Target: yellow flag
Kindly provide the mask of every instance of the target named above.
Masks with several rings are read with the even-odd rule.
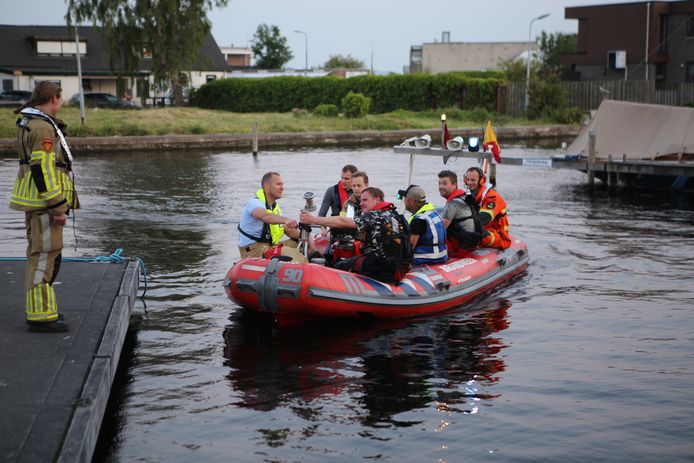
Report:
[[[492,125],[491,120],[488,120],[487,125],[485,131],[483,142],[483,146],[485,149],[489,149],[492,153],[496,162],[501,164],[501,151],[494,131]]]
[[[498,144],[498,142],[492,126],[491,120],[488,120],[485,131],[483,141],[483,145],[486,146],[488,142],[493,142]]]

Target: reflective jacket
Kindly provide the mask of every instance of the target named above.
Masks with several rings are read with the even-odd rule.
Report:
[[[71,157],[67,144],[58,123],[48,115],[34,108],[24,108],[18,121],[17,144],[20,166],[13,188],[10,204],[11,209],[22,211],[48,210],[51,215],[58,215],[66,213],[70,209],[78,208],[78,204],[73,182],[70,177]]]
[[[240,225],[237,227],[240,233],[249,238],[257,242],[266,242],[273,246],[279,243],[284,234],[284,229],[282,224],[269,224],[263,223],[262,230],[260,236],[254,236],[241,229]],[[267,212],[279,216],[283,215],[281,209],[276,201],[273,205],[269,205],[266,199],[263,189],[261,188],[256,193],[256,197],[264,203]]]
[[[434,205],[430,203],[426,203],[407,220],[410,225],[413,219],[417,218],[425,221],[427,226],[425,234],[420,235],[414,249],[413,265],[433,264],[442,263],[446,261],[448,257],[446,242],[446,229],[441,217],[435,209]]]
[[[480,218],[487,233],[482,239],[479,246],[500,249],[505,249],[511,246],[512,242],[509,233],[509,224],[507,214],[507,204],[498,192],[491,185],[486,185],[482,178],[479,187],[476,193],[476,201],[479,206]]]

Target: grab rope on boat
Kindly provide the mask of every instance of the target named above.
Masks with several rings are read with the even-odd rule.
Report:
[[[110,256],[84,257],[66,257],[61,259],[62,262],[80,262],[125,263],[128,261],[137,261],[142,269],[143,283],[143,293],[139,298],[144,304],[144,300],[147,290],[147,270],[144,261],[139,255],[131,258],[122,256],[123,248],[117,248]],[[0,257],[0,261],[26,261],[27,257]]]

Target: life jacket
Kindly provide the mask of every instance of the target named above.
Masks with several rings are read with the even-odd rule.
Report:
[[[67,206],[67,210],[79,208],[73,180],[70,175],[72,163],[72,157],[71,153],[61,129],[62,124],[43,112],[35,108],[27,107],[20,112],[21,117],[17,121],[18,130],[17,135],[20,168],[14,185],[10,202],[10,207],[15,210],[26,211],[33,211]],[[48,124],[52,127],[54,135],[44,141],[41,148],[36,149],[36,143],[30,143],[30,124],[35,126],[33,120],[41,120]]]
[[[427,225],[425,234],[420,235],[413,251],[413,265],[442,263],[446,261],[448,257],[446,242],[446,228],[440,216],[436,211],[434,205],[430,203],[426,203],[421,208],[408,218],[408,225],[415,218],[421,219],[425,221]]]
[[[341,181],[334,185],[333,188],[334,200],[333,204],[337,204],[336,208],[340,208],[350,197],[352,192],[351,190],[346,190],[343,186]],[[332,209],[332,215],[335,216],[340,214],[340,210]]]
[[[453,257],[456,249],[464,249],[468,250],[476,248],[485,234],[479,217],[478,208],[473,197],[461,189],[454,190],[447,198],[447,203],[458,198],[469,206],[470,212],[470,216],[455,219],[450,223],[447,229],[448,247],[449,256]]]
[[[283,224],[267,224],[263,222],[263,227],[260,236],[254,236],[241,229],[240,224],[237,227],[240,233],[248,238],[258,242],[266,242],[273,246],[277,244],[284,235]],[[269,205],[266,199],[263,189],[261,188],[256,193],[256,197],[264,203],[267,212],[273,214],[280,216],[282,213],[281,209],[276,201],[273,205]]]
[[[353,218],[361,214],[359,199],[355,193],[352,193],[347,200],[342,203],[342,207],[339,216]]]
[[[481,246],[499,249],[507,249],[512,243],[509,233],[509,224],[507,214],[507,204],[500,194],[495,190],[491,184],[487,185],[482,176],[475,200],[479,207],[480,214],[488,214],[491,218],[490,222],[485,224],[484,228],[486,232],[481,242]]]

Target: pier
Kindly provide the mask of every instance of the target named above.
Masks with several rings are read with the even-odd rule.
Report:
[[[141,269],[138,261],[112,262],[63,262],[55,285],[59,310],[71,327],[67,333],[35,333],[27,331],[24,312],[24,269],[27,262],[20,260],[1,260],[0,265],[0,290],[3,300],[0,310],[0,424],[0,462],[87,462],[91,461],[135,301]]]
[[[510,165],[540,168],[569,169],[581,171],[588,175],[588,183],[591,185],[595,176],[610,186],[623,187],[632,187],[645,177],[652,181],[661,180],[660,184],[675,189],[685,188],[690,178],[694,177],[694,161],[667,161],[614,159],[610,156],[606,159],[591,159],[583,157],[561,155],[552,157],[531,157],[527,158],[509,157],[503,157],[501,165]],[[446,150],[439,148],[419,148],[408,146],[394,146],[394,152],[400,154],[437,156],[447,160],[452,157],[459,157],[475,159],[479,161],[486,159],[491,160],[492,156],[491,152],[473,152],[458,150]],[[490,162],[491,167],[490,178],[494,184],[496,173],[497,164]]]

